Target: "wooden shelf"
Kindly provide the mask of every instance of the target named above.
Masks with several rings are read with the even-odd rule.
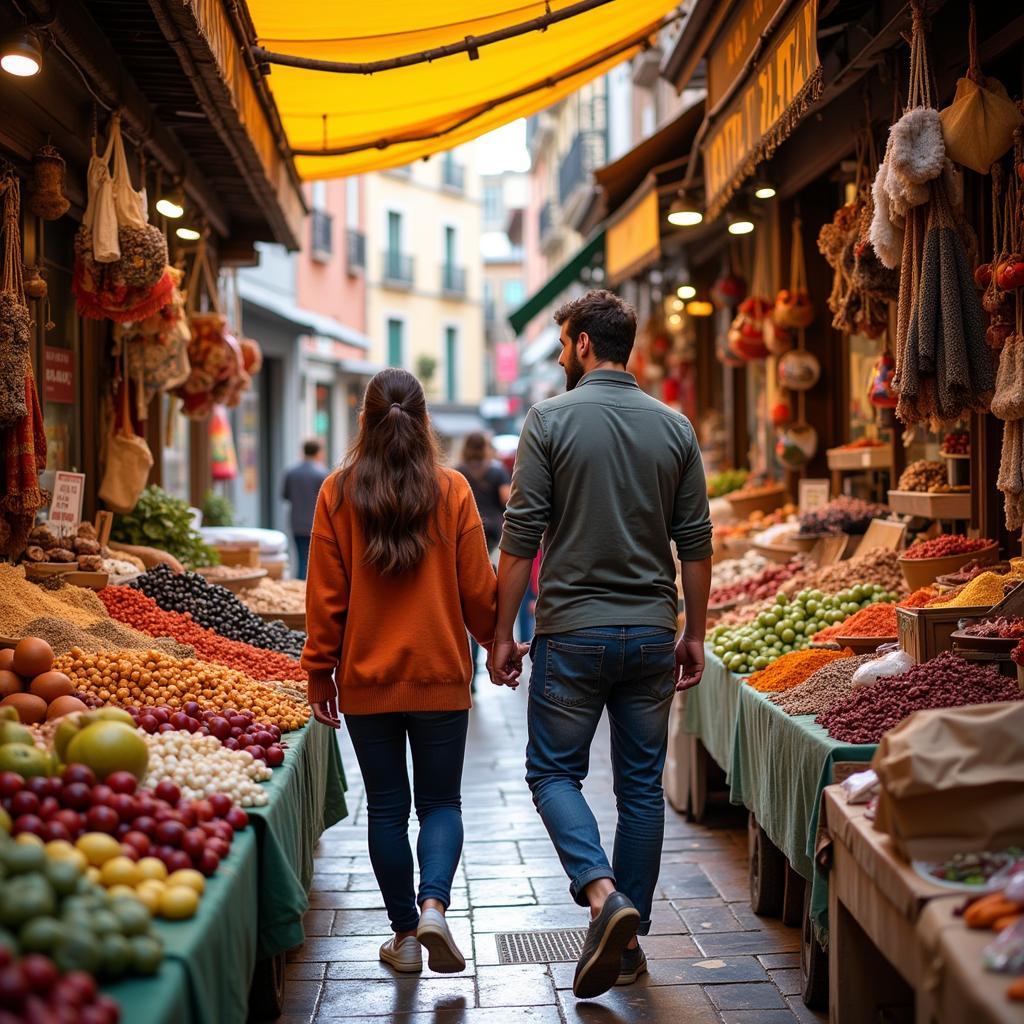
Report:
[[[936,493],[890,490],[888,494],[888,502],[893,512],[937,520],[969,520],[971,515],[971,492],[945,493]]]
[[[893,463],[891,446],[886,445],[875,447],[854,449],[834,448],[827,451],[828,468],[834,472],[849,472],[890,469]]]

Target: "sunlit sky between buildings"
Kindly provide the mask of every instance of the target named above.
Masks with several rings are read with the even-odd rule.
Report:
[[[474,146],[476,168],[479,174],[494,174],[506,171],[528,171],[530,163],[526,142],[526,119],[519,119],[489,133],[481,137]]]

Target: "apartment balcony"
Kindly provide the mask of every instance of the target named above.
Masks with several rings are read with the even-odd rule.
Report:
[[[465,190],[465,166],[449,159],[444,159],[442,163],[442,188],[462,194]]]
[[[314,209],[310,216],[311,246],[310,244],[311,257],[315,262],[326,263],[331,260],[333,248],[332,228],[333,220],[331,215],[321,210]]]
[[[466,268],[444,262],[441,267],[441,289],[443,296],[451,298],[464,298],[466,294]]]
[[[593,192],[592,172],[605,164],[607,151],[606,133],[602,130],[590,130],[577,133],[559,168],[559,198],[565,222],[574,229],[586,211],[587,199]]]
[[[382,283],[388,287],[405,290],[410,289],[413,283],[413,271],[414,265],[413,256],[393,250],[385,250],[382,255]]]
[[[366,270],[366,237],[364,233],[356,229],[348,228],[346,232],[346,265],[348,273],[353,276]]]
[[[560,210],[554,200],[549,199],[541,206],[538,217],[539,227],[539,242],[542,253],[549,255],[558,249],[562,242],[564,235],[564,227]]]

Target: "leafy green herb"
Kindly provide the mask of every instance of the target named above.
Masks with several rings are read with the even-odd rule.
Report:
[[[229,499],[210,490],[205,495],[202,508],[204,526],[219,527],[229,527],[234,525],[235,510]]]
[[[154,547],[172,555],[186,565],[192,567],[216,565],[219,561],[217,553],[205,543],[192,525],[192,518],[187,504],[154,485],[150,485],[142,493],[132,513],[116,515],[111,539],[122,543]]]

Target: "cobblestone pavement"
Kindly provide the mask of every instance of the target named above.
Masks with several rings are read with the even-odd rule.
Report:
[[[482,681],[471,721],[463,790],[466,843],[449,913],[452,930],[467,959],[467,970],[458,975],[397,976],[377,960],[379,944],[391,934],[367,855],[364,799],[355,759],[343,728],[340,738],[349,786],[350,818],[326,832],[319,843],[304,946],[290,954],[284,1024],[385,1020],[401,1024],[555,1024],[560,1022],[726,1024],[792,1024],[822,1020],[805,1009],[799,995],[798,932],[775,921],[759,919],[749,911],[744,816],[724,810],[712,826],[691,825],[668,807],[665,845],[651,935],[642,940],[651,973],[633,986],[618,988],[593,1001],[577,1001],[571,992],[574,963],[500,965],[495,934],[506,931],[586,927],[586,913],[570,900],[565,877],[524,783],[526,689],[498,691]],[[604,726],[593,749],[591,775],[584,787],[609,846],[615,818]]]

